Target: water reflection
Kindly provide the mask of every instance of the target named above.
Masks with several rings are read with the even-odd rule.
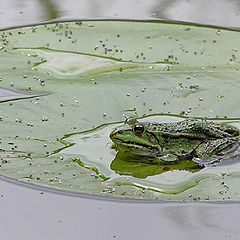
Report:
[[[230,216],[228,213],[232,208],[237,206],[225,205],[199,205],[195,207],[190,207],[188,203],[188,206],[183,206],[185,205],[179,206],[180,205],[167,207],[163,210],[166,221],[168,221],[168,225],[172,227],[176,231],[180,230],[181,231],[185,231],[183,230],[190,231],[200,231],[201,228],[201,234],[205,232],[205,233],[209,233],[209,231],[217,233],[223,236],[230,232],[233,234],[236,234],[236,225],[234,219],[238,218],[238,210],[235,214],[234,211]]]
[[[9,1],[0,1],[0,27],[9,26],[55,19],[62,18],[113,18],[149,19],[150,18],[167,19],[193,22],[207,24],[211,24],[238,27],[240,22],[239,9],[240,5],[239,1],[235,0],[228,1],[226,0],[219,0],[217,3],[213,0],[205,0],[201,1],[195,0],[148,0],[150,1],[136,0],[131,1],[125,0],[115,0],[114,2],[109,0],[84,0],[80,1],[76,0],[70,0],[66,1],[62,0],[57,1],[51,0],[31,0],[27,1],[9,0]]]
[[[40,7],[41,5],[42,10],[45,14],[45,18],[49,20],[55,19],[60,17],[60,12],[59,12],[57,4],[55,2],[51,0],[38,0]]]
[[[152,10],[156,18],[174,19],[183,21],[199,23],[206,24],[220,25],[227,26],[234,26],[238,27],[240,22],[239,13],[239,9],[240,5],[239,1],[233,1],[219,0],[216,5],[216,1],[212,0],[204,0],[200,1],[196,0],[189,1],[183,0],[162,0],[157,2]]]
[[[128,154],[120,152],[118,152],[113,160],[110,165],[110,168],[115,172],[120,175],[129,175],[138,178],[145,178],[149,176],[157,175],[170,171],[179,170],[183,170],[191,172],[196,172],[203,168],[198,164],[197,163],[192,161],[188,161],[176,162],[173,164],[166,163],[166,164],[160,163],[158,165],[157,161],[161,161],[158,159],[145,158],[141,156],[137,156],[132,154]],[[156,163],[153,163],[154,160]]]

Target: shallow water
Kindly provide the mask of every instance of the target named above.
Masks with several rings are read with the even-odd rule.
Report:
[[[131,163],[125,165],[116,156],[116,152],[112,149],[109,134],[115,127],[121,125],[125,118],[130,116],[163,122],[177,120],[188,117],[196,117],[213,119],[230,123],[238,127],[239,115],[239,59],[238,44],[239,32],[226,29],[213,28],[158,22],[96,21],[78,21],[27,27],[1,31],[2,48],[0,54],[5,60],[0,66],[2,82],[1,87],[38,92],[46,95],[31,99],[1,103],[2,124],[4,131],[1,136],[1,154],[2,164],[0,173],[8,177],[23,181],[64,190],[119,197],[170,200],[239,200],[238,184],[240,175],[238,162],[228,165],[205,168],[197,172],[191,172],[175,170],[163,172],[158,166],[152,166],[148,164],[137,166]]]

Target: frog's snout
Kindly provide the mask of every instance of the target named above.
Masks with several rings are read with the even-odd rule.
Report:
[[[114,137],[118,134],[122,134],[123,132],[124,131],[115,129],[114,131],[110,133],[110,139],[113,140],[114,140]]]
[[[109,136],[112,141],[113,139],[114,134],[115,136],[115,131],[113,132],[111,132]]]

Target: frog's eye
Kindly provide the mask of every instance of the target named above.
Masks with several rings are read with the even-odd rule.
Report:
[[[138,123],[134,125],[133,130],[133,131],[137,136],[141,136],[145,131],[145,129],[143,125]]]

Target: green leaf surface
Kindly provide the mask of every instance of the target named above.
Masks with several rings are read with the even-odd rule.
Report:
[[[148,164],[139,164],[126,161],[111,148],[110,132],[129,116],[141,117],[152,116],[144,120],[164,122],[182,120],[178,117],[196,117],[223,120],[239,127],[240,78],[239,67],[240,58],[239,49],[240,31],[210,27],[161,22],[114,21],[82,21],[57,23],[19,28],[0,31],[0,99],[1,133],[0,156],[2,161],[0,172],[4,176],[45,186],[64,190],[119,197],[167,200],[238,200],[240,195],[239,186],[240,166],[237,161],[233,164],[203,169],[197,172],[181,170],[182,165],[166,171],[161,167]]]

